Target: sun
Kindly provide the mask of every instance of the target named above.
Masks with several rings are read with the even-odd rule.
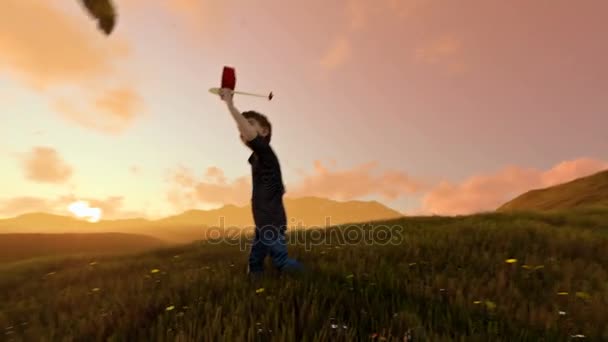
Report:
[[[87,221],[94,223],[99,221],[102,215],[102,211],[100,208],[96,208],[90,207],[88,201],[77,201],[72,203],[68,206],[68,210],[78,218],[88,218]]]

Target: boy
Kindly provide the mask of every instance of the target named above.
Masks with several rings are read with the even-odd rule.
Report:
[[[265,116],[254,111],[248,111],[241,114],[234,105],[232,91],[223,87],[218,95],[226,102],[229,110],[237,124],[241,139],[253,152],[247,161],[251,164],[253,186],[251,203],[255,225],[255,236],[249,258],[248,273],[258,275],[263,273],[265,256],[269,253],[274,265],[279,271],[290,271],[301,270],[301,264],[295,260],[288,258],[287,247],[285,239],[285,233],[287,221],[282,197],[285,191],[283,183],[279,161],[269,144],[272,132],[270,123]]]

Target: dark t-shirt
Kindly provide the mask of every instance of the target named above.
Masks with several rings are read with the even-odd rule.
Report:
[[[262,136],[258,135],[257,137],[247,143],[253,152],[248,160],[251,165],[252,171],[252,209],[255,223],[258,228],[270,226],[277,227],[283,230],[286,228],[286,216],[282,198],[285,191],[279,162],[277,157],[272,149]]]

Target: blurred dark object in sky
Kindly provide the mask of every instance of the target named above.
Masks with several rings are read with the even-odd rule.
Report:
[[[115,8],[110,0],[80,0],[86,8],[91,16],[97,20],[99,29],[101,29],[108,36],[113,30],[115,25],[116,19],[116,15]]]

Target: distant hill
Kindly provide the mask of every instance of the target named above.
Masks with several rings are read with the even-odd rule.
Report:
[[[496,210],[502,212],[506,211],[529,210],[543,211],[556,210],[591,207],[601,207],[608,208],[608,170],[606,170],[592,175],[554,186],[548,188],[529,191],[506,203]]]
[[[205,237],[205,232],[208,227],[218,227],[223,217],[224,227],[253,227],[253,220],[250,206],[241,206],[227,205],[218,209],[208,210],[190,210],[178,215],[172,216],[157,220],[136,219],[116,220],[103,220],[96,223],[92,223],[71,217],[41,213],[33,213],[21,215],[10,219],[0,220],[0,233],[88,233],[117,232],[148,235],[162,240],[179,243],[202,239]],[[402,214],[375,201],[337,201],[316,197],[288,198],[284,200],[290,227],[297,226],[300,221],[303,228],[324,226],[328,217],[331,225],[347,223],[356,223],[390,219],[402,217]]]
[[[152,237],[141,235],[118,233],[52,234],[39,234],[33,233],[20,234],[0,234],[0,262],[5,262],[45,256],[51,256],[75,254],[104,254],[129,253],[147,250],[160,247],[167,246],[167,243]]]
[[[307,227],[314,226],[325,226],[328,217],[331,225],[350,223],[357,223],[400,218],[404,215],[376,201],[351,201],[341,202],[315,197],[301,197],[303,198],[286,199],[285,204],[288,218],[295,220],[295,224],[301,222],[303,226]]]
[[[324,226],[328,217],[332,225],[346,223],[363,222],[399,218],[404,215],[375,201],[337,201],[316,197],[287,198],[284,201],[290,227],[301,221],[303,227]],[[209,226],[217,226],[222,218],[227,226],[254,226],[250,206],[239,207],[232,205],[227,205],[215,210],[191,210],[178,215],[166,218],[157,222],[171,225],[180,224],[188,224],[197,223]]]
[[[0,220],[0,234],[5,233],[110,233],[117,232],[131,234],[147,235],[167,242],[176,243],[183,243],[203,239],[205,235],[203,230],[208,227],[202,221],[174,222],[166,222],[162,220],[131,219],[111,220],[104,220],[94,223],[66,216],[54,215],[42,213],[35,213],[31,214],[26,214],[8,219]]]

